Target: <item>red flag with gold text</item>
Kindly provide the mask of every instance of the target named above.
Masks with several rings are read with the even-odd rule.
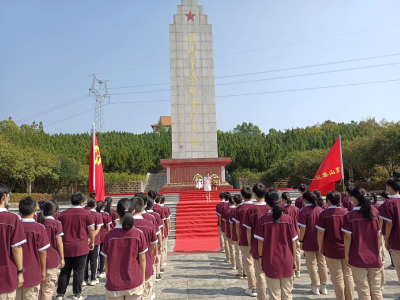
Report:
[[[92,141],[90,153],[89,158],[89,193],[96,193],[96,201],[105,201],[105,193],[104,178],[103,169],[100,152],[98,143],[94,126],[93,125]]]
[[[317,189],[321,191],[322,195],[326,195],[330,191],[335,190],[335,182],[339,181],[344,179],[342,155],[341,144],[341,138],[339,138],[332,147],[322,163],[315,176],[309,188],[310,191],[313,191]]]

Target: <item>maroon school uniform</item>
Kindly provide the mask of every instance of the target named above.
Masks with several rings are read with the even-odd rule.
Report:
[[[302,209],[305,205],[303,200],[303,196],[298,197],[295,201],[295,205],[298,209]]]
[[[242,246],[250,246],[248,245],[247,234],[247,228],[243,226],[244,219],[248,209],[255,205],[254,204],[251,200],[247,201],[244,201],[242,205],[238,206],[236,209],[235,215],[233,219],[233,221],[240,224],[239,229],[240,227],[240,236],[239,245]]]
[[[307,204],[300,212],[299,215],[298,226],[306,228],[306,230],[303,239],[303,251],[319,251],[317,236],[318,231],[316,227],[317,221],[322,210],[322,208],[318,206],[313,207],[311,204]]]
[[[224,202],[225,201],[223,201],[219,202],[216,206],[216,210],[215,211],[218,217],[220,217],[221,215],[221,209]],[[218,218],[218,226],[221,227],[220,219]]]
[[[400,195],[393,195],[390,199],[386,200],[381,206],[380,213],[381,213],[380,218],[388,222],[392,222],[393,226],[390,234],[389,241],[390,248],[394,250],[400,250]]]
[[[383,204],[387,202],[385,201],[389,201],[388,200],[387,198],[382,204],[382,205],[379,206],[378,211],[380,215],[380,220],[381,218],[383,222],[382,223],[382,229],[381,227],[382,235],[385,236],[386,236],[386,222],[387,222],[386,220],[382,218],[382,212],[384,208],[384,205]]]
[[[375,203],[373,202],[371,203],[372,207],[377,208],[375,209],[379,210],[380,203],[378,202]]]
[[[255,203],[252,207],[247,210],[245,218],[243,224],[243,226],[247,228],[247,229],[251,229],[251,249],[252,255],[254,259],[258,260],[258,240],[254,238],[254,234],[256,230],[259,218],[269,212],[269,206],[267,206],[265,202],[261,203]],[[246,235],[247,237],[247,233],[246,231]]]
[[[134,216],[134,227],[142,231],[145,237],[146,243],[148,250],[146,253],[146,271],[145,278],[149,278],[153,275],[154,255],[151,250],[151,245],[156,243],[157,245],[158,241],[154,225],[149,221],[145,220],[142,216]]]
[[[20,218],[17,214],[10,213],[4,208],[0,208],[0,256],[0,295],[12,292],[16,290],[18,286],[17,273],[17,267],[13,258],[12,249],[23,244],[27,241],[25,236],[23,227]]]
[[[165,206],[166,205],[161,205],[164,211],[165,219],[165,220],[169,220],[171,216],[171,213],[169,207]],[[164,237],[168,237],[168,231],[166,226],[164,226]]]
[[[293,204],[291,205],[286,205],[284,206],[284,210],[283,212],[291,217],[292,217],[293,221],[295,225],[295,229],[296,227],[298,232],[298,227],[297,223],[298,223],[299,214],[300,210],[294,205]],[[299,232],[298,233],[299,235]]]
[[[353,206],[350,200],[350,196],[346,194],[343,194],[342,197],[342,204],[343,208],[351,212],[354,207],[354,204]],[[350,211],[349,209],[349,204],[350,205]]]
[[[270,213],[266,214],[259,219],[258,222],[254,237],[258,243],[258,240],[263,241],[262,267],[267,277],[276,279],[293,277],[293,266],[294,262],[293,251],[293,241],[298,240],[298,235],[296,227],[293,221],[293,218],[283,213],[280,219],[276,224],[273,218],[272,211]]]
[[[59,220],[62,224],[64,233],[63,237],[64,257],[76,257],[85,255],[89,253],[89,249],[88,240],[89,240],[88,229],[89,228],[95,225],[92,215],[90,211],[84,209],[80,206],[72,206],[72,207],[62,212],[59,217]]]
[[[23,264],[25,269],[24,276],[24,283],[21,288],[27,288],[39,285],[43,278],[42,277],[41,265],[40,261],[39,252],[44,251],[50,247],[50,243],[47,234],[46,229],[43,225],[38,223],[33,219],[25,219],[22,219],[22,222],[27,242],[22,245],[23,253]]]
[[[224,220],[225,226],[225,231],[227,238],[231,238],[232,236],[232,232],[231,230],[229,221],[232,210],[236,207],[232,205],[227,208],[229,209],[226,209],[223,216],[222,217],[223,222]]]
[[[327,206],[329,207],[321,212],[317,222],[316,228],[320,230],[324,231],[323,251],[323,255],[329,258],[334,259],[345,259],[344,238],[344,232],[341,230],[342,228],[344,217],[347,212],[344,208],[335,206]]]
[[[117,225],[114,230],[111,231],[106,235],[101,254],[107,258],[108,264],[108,274],[106,284],[106,289],[109,291],[124,291],[136,288],[143,284],[143,278],[139,258],[139,254],[145,254],[148,250],[146,239],[142,231],[134,227],[129,230],[124,230],[121,225]]]
[[[64,235],[62,225],[59,221],[55,220],[54,217],[49,216],[45,216],[44,219],[44,224],[50,244],[50,247],[46,250],[47,252],[46,268],[49,269],[57,268],[60,264],[60,259],[58,250],[57,245],[57,239],[58,237],[62,237]]]
[[[237,206],[232,210],[229,219],[229,226],[232,226],[232,230],[231,235],[232,241],[238,242],[238,238],[236,228],[236,222],[234,220],[236,216],[236,211],[239,206],[241,205]]]
[[[156,223],[158,227],[160,230],[164,227],[160,215],[152,210],[148,210],[147,213],[148,213],[154,217],[156,221]]]
[[[60,213],[56,213],[54,217],[55,220],[59,220],[58,219],[60,215]]]
[[[321,207],[323,210],[327,208],[328,206],[328,205],[325,201]]]
[[[162,221],[164,221],[166,218],[164,214],[164,211],[161,205],[156,203],[153,206],[152,210],[157,213],[158,213]]]
[[[220,212],[221,214],[221,231],[225,233],[226,229],[226,224],[224,220],[223,221],[225,210],[227,210],[229,206],[229,202],[228,201],[224,201],[221,206]]]
[[[110,213],[112,224],[110,225],[111,229],[114,229],[116,225],[116,223],[115,225],[116,221],[119,221],[119,219],[116,213],[116,210],[112,208],[110,208]]]
[[[101,228],[104,224],[103,218],[101,214],[96,211],[95,209],[91,209],[90,211],[94,220],[96,231],[100,226]],[[100,245],[101,243],[101,230],[95,237],[95,246]]]
[[[102,216],[103,222],[103,226],[99,234],[100,234],[100,243],[102,244],[104,241],[105,237],[108,232],[107,227],[107,225],[112,225],[112,221],[111,217],[107,212],[101,211],[100,214]]]
[[[342,230],[343,231],[352,235],[349,254],[349,265],[359,268],[382,268],[382,262],[380,256],[379,238],[378,234],[380,231],[379,213],[373,210],[374,220],[365,219],[361,210],[360,212],[360,206],[356,206],[353,211],[349,212],[345,215]]]

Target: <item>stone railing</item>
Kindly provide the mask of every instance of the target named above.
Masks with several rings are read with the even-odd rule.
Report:
[[[105,183],[105,193],[108,194],[125,193],[130,194],[144,191],[144,187],[145,185],[143,181],[130,181],[128,182],[117,182]],[[72,195],[74,192],[79,191],[84,192],[82,193],[88,194],[88,186],[86,185],[79,185],[75,186],[76,185],[69,187],[65,187],[58,193],[61,195]]]

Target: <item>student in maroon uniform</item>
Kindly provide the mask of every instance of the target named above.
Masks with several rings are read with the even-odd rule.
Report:
[[[386,188],[390,195],[390,199],[386,201],[382,206],[381,214],[380,218],[386,221],[385,236],[385,245],[388,251],[392,253],[394,264],[399,278],[400,280],[400,193],[400,178],[389,178],[386,184]]]
[[[281,202],[284,203],[283,212],[291,217],[293,217],[292,218],[299,236],[299,231],[297,222],[298,222],[299,213],[299,209],[294,205],[293,205],[292,201],[288,192],[284,192],[281,196],[282,200]],[[295,277],[300,278],[301,257],[300,248],[300,244],[297,238],[296,241],[296,257],[295,255],[296,264]]]
[[[354,189],[354,186],[347,184],[346,187],[346,191],[344,195],[342,195],[342,204],[343,208],[344,208],[349,211],[353,211],[352,210],[354,206],[351,202],[350,199],[350,195],[349,195],[352,189]]]
[[[247,186],[241,189],[241,195],[244,200],[242,204],[236,208],[235,216],[233,220],[236,222],[236,230],[238,237],[240,249],[242,254],[245,273],[247,276],[248,283],[248,287],[245,291],[245,294],[253,297],[257,297],[256,282],[254,266],[254,261],[250,249],[247,238],[247,228],[243,226],[244,219],[248,209],[255,205],[252,201],[253,193],[251,187]]]
[[[112,223],[112,219],[109,213],[108,213],[104,211],[105,207],[105,205],[103,201],[98,201],[97,203],[96,210],[102,217],[103,221],[103,225],[100,231],[100,244],[99,251],[101,251],[105,238],[106,234],[111,230]],[[106,278],[105,269],[105,257],[100,255],[99,259],[100,263],[99,262],[98,277],[101,278]]]
[[[236,209],[242,205],[242,197],[239,193],[233,197],[233,199],[235,208],[232,210],[229,219],[230,228],[231,234],[231,238],[234,245],[235,251],[235,259],[238,272],[238,273],[235,278],[242,279],[247,279],[247,275],[245,273],[243,266],[243,260],[241,251],[239,246],[238,237],[236,229],[236,223],[234,220],[236,216]]]
[[[386,225],[386,221],[381,218],[380,221],[380,226],[382,234],[382,239],[381,254],[381,258],[384,265],[385,255],[385,247]],[[384,191],[380,193],[380,198],[383,203],[390,199],[390,195],[388,191]],[[391,263],[388,267],[388,269],[395,269],[393,258],[391,251],[389,251],[389,254],[391,259]],[[383,207],[381,204],[378,209],[379,214],[382,215],[382,211]]]
[[[316,195],[318,200],[317,202],[318,204],[323,210],[327,208],[328,207],[327,203],[323,200],[321,192],[318,190],[314,190],[314,194]]]
[[[49,200],[40,205],[41,212],[38,217],[38,223],[42,224],[45,226],[48,237],[51,246],[46,250],[47,254],[46,265],[46,279],[41,282],[40,293],[39,300],[51,300],[54,292],[54,289],[57,278],[58,267],[63,268],[65,264],[63,247],[62,236],[64,235],[62,226],[60,222],[54,219],[57,209],[53,201]]]
[[[165,248],[167,244],[165,240],[166,236],[166,231],[168,231],[167,216],[166,218],[165,211],[161,205],[160,206],[162,195],[152,190],[151,189],[148,193],[149,197],[154,199],[154,204],[152,210],[160,216],[163,226],[162,228],[163,234],[162,233],[163,239],[163,247],[160,251],[159,260],[157,268],[158,269],[160,274],[164,274],[165,272],[164,265],[163,267],[164,261],[164,252],[163,248]]]
[[[89,250],[93,250],[95,245],[95,224],[91,212],[82,208],[85,200],[85,195],[79,191],[71,197],[71,207],[60,214],[59,219],[63,227],[64,234],[63,237],[64,252],[65,258],[65,267],[61,271],[58,282],[57,293],[58,294],[56,300],[62,300],[68,286],[71,274],[73,270],[73,300],[80,300],[86,298],[81,294],[84,275],[85,264]]]
[[[117,217],[115,209],[112,208],[113,200],[111,197],[106,197],[105,199],[105,203],[104,212],[108,213],[110,215],[112,223],[110,224],[110,228],[112,229],[116,228],[114,227],[119,224],[119,220]]]
[[[154,226],[151,222],[144,219],[142,213],[145,208],[143,199],[137,197],[133,198],[134,210],[134,215],[133,217],[135,221],[134,227],[141,230],[144,234],[149,251],[146,252],[146,267],[145,284],[145,288],[142,300],[151,300],[154,296],[154,282],[153,278],[154,270],[153,268],[158,241],[156,231]]]
[[[161,258],[161,273],[162,275],[165,271],[165,267],[167,262],[168,250],[168,236],[170,235],[171,229],[171,221],[170,223],[171,213],[169,207],[165,205],[165,196],[163,195],[162,194],[160,204],[164,212],[165,219],[164,224],[164,238],[162,251]]]
[[[379,213],[371,208],[371,197],[368,197],[366,191],[362,188],[356,187],[350,193],[351,200],[355,206],[353,210],[345,215],[342,229],[345,233],[344,243],[345,245],[345,259],[351,267],[354,281],[356,285],[358,295],[360,300],[369,299],[383,299],[381,291],[381,272],[382,262],[379,254],[380,240],[380,232]]]
[[[227,240],[228,238],[229,251],[231,259],[230,262],[231,262],[232,270],[236,270],[236,261],[235,246],[232,240],[232,234],[231,227],[229,221],[232,210],[235,209],[234,201],[232,196],[228,198],[229,204],[229,205],[227,209],[223,212],[222,219],[225,225],[225,233]]]
[[[259,263],[265,273],[268,286],[270,300],[292,299],[293,279],[293,274],[296,267],[295,257],[296,253],[296,241],[298,238],[298,230],[294,222],[293,218],[288,215],[283,213],[283,208],[279,205],[280,200],[279,193],[275,190],[270,190],[265,194],[265,199],[270,209],[268,213],[259,218],[254,237],[258,242],[258,251]]]
[[[328,279],[327,268],[325,258],[321,252],[319,252],[317,233],[318,231],[316,227],[317,221],[322,210],[322,209],[318,204],[318,198],[313,192],[308,191],[303,194],[303,199],[305,203],[305,207],[300,211],[299,216],[298,224],[300,227],[300,246],[302,250],[304,250],[306,258],[306,265],[310,275],[312,288],[312,293],[316,295],[322,294],[326,295],[327,293],[326,285],[328,284]]]
[[[303,196],[301,196],[297,198],[295,202],[295,206],[300,209],[302,209],[305,205],[303,200]],[[307,191],[308,187],[304,184],[300,184],[299,188],[298,189],[301,194],[303,194]]]
[[[230,263],[232,255],[231,257],[231,255],[229,246],[229,242],[226,236],[226,224],[223,218],[226,209],[228,209],[229,205],[229,198],[231,197],[231,193],[229,192],[224,192],[224,201],[221,205],[220,212],[221,225],[221,229],[224,239],[224,248],[226,256],[226,258],[225,262],[226,262]]]
[[[87,200],[87,205],[92,215],[95,225],[95,246],[93,250],[90,250],[85,265],[85,270],[84,277],[83,286],[89,285],[94,286],[99,283],[97,277],[98,265],[98,261],[100,249],[99,250],[100,244],[100,232],[104,224],[102,215],[96,211],[96,200],[92,199]],[[91,274],[91,279],[89,282],[89,269],[88,265],[90,266]]]
[[[40,286],[41,281],[46,279],[46,263],[47,255],[46,251],[50,246],[49,240],[47,235],[46,228],[41,224],[35,222],[34,217],[37,208],[37,204],[34,198],[28,196],[22,199],[19,203],[19,212],[23,215],[22,222],[27,242],[22,245],[23,253],[23,262],[26,270],[25,274],[25,280],[22,286],[17,289],[16,294],[16,300],[36,300],[39,298]]]
[[[354,299],[354,286],[351,269],[350,268],[345,260],[344,243],[344,232],[341,230],[344,217],[347,212],[345,209],[340,206],[341,194],[335,191],[331,191],[326,196],[328,208],[321,212],[317,222],[316,228],[318,229],[318,240],[319,250],[326,258],[327,265],[329,269],[334,290],[337,300],[350,300]]]
[[[159,251],[161,251],[161,246],[163,246],[162,239],[161,231],[154,216],[148,213],[144,210],[142,214],[143,218],[146,220],[150,221],[154,226],[157,233],[158,241]],[[144,207],[147,208],[148,199],[147,195],[141,192],[138,193],[134,196],[136,197],[140,197],[144,202]],[[132,199],[131,199],[132,201],[134,200]]]
[[[378,210],[378,209],[380,205],[380,203],[378,201],[378,196],[375,194],[377,193],[371,192],[371,196],[373,199],[372,204],[371,202],[372,207],[373,207]]]
[[[13,213],[9,213],[6,208],[10,198],[10,189],[5,185],[0,182],[0,234],[2,242],[2,247],[0,247],[0,261],[2,266],[5,266],[0,269],[0,300],[15,300],[17,288],[21,287],[24,282],[23,253],[22,244],[26,243],[26,238],[24,232],[23,226],[18,215]]]
[[[219,195],[220,201],[216,206],[216,213],[218,217],[218,226],[219,234],[220,248],[219,252],[225,252],[224,247],[225,242],[224,239],[223,233],[221,229],[221,208],[223,204],[225,201],[223,192],[222,191]]]
[[[269,208],[266,203],[264,198],[266,193],[266,188],[263,184],[259,183],[253,187],[253,194],[257,201],[254,206],[253,206],[247,210],[246,215],[244,219],[243,226],[247,228],[247,239],[250,246],[249,250],[252,255],[254,262],[255,275],[257,284],[256,283],[257,300],[267,300],[267,284],[265,274],[260,265],[258,261],[258,240],[254,238],[254,234],[256,230],[257,226],[258,219],[269,211]]]
[[[144,293],[144,289],[146,272],[146,253],[148,250],[146,239],[144,233],[140,230],[134,227],[135,221],[132,214],[134,210],[133,202],[125,198],[119,201],[117,205],[117,211],[121,224],[116,226],[115,229],[107,233],[101,253],[106,259],[106,272],[107,276],[106,289],[106,299],[122,299],[141,300]]]
[[[156,280],[157,282],[161,280],[161,272],[160,274],[161,269],[160,262],[162,245],[163,241],[163,223],[161,219],[160,215],[152,210],[154,203],[154,201],[149,195],[146,208],[146,212],[154,217],[159,228],[162,241],[161,246],[160,245],[156,254],[156,261],[155,265],[156,273]]]

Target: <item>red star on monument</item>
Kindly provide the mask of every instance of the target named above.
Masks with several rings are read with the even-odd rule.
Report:
[[[194,16],[195,18],[196,14],[192,14],[190,10],[189,14],[185,14],[187,17],[188,18],[187,21],[191,20],[194,21]]]

